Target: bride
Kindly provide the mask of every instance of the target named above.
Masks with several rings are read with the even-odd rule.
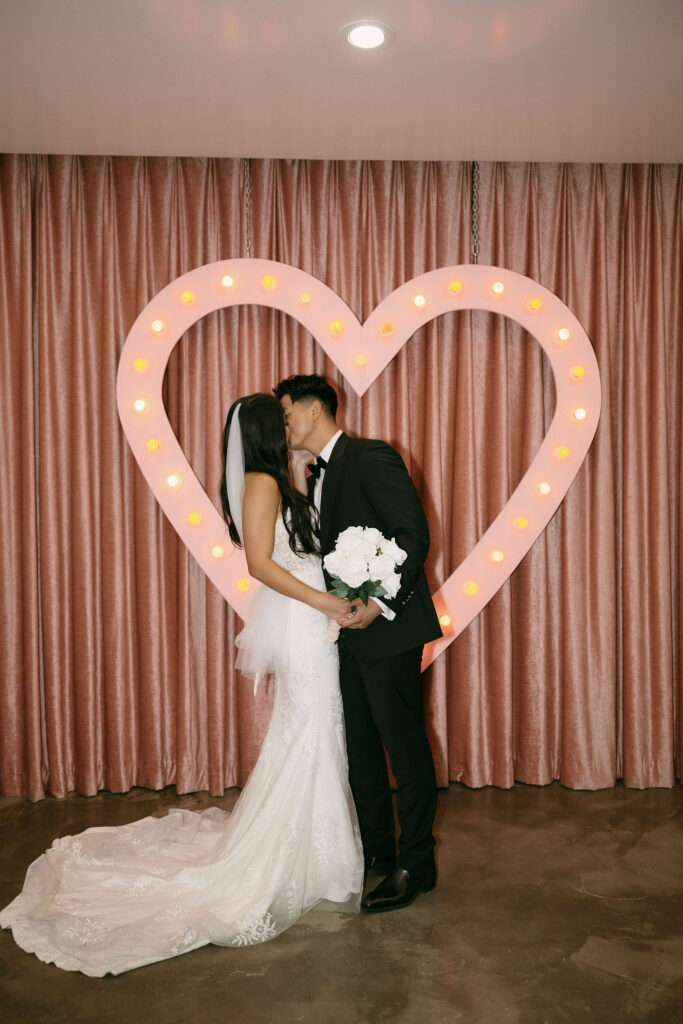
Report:
[[[348,781],[336,647],[325,640],[329,621],[348,613],[348,603],[326,593],[308,500],[290,485],[287,440],[281,405],[274,396],[255,394],[239,400],[230,408],[224,434],[226,469],[220,495],[232,539],[244,546],[250,573],[263,583],[253,600],[244,630],[237,637],[239,668],[256,677],[273,672],[276,683],[272,717],[260,756],[231,815],[213,807],[199,814],[175,808],[164,818],[149,817],[125,826],[91,828],[79,835],[60,838],[29,867],[22,892],[0,915],[0,927],[11,928],[17,944],[43,961],[93,976],[116,974],[210,944],[243,946],[266,941],[281,933],[315,905],[357,913],[363,881],[363,855]]]

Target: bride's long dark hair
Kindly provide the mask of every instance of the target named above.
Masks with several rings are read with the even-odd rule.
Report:
[[[289,477],[289,458],[283,410],[278,399],[271,395],[257,393],[237,400],[231,407],[227,416],[223,434],[223,472],[220,489],[222,509],[232,541],[240,547],[242,543],[231,516],[227,491],[225,471],[229,431],[236,406],[240,406],[239,418],[245,462],[245,472],[266,472],[275,479],[280,490],[282,513],[292,550],[298,554],[308,553],[319,554],[319,548],[314,529],[316,517],[315,508],[308,498],[293,487]]]

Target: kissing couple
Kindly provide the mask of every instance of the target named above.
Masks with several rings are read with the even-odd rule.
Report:
[[[273,395],[257,394],[238,399],[228,412],[223,441],[225,468],[221,486],[222,506],[232,541],[244,547],[250,574],[261,581],[237,640],[239,669],[257,678],[271,673],[275,680],[272,716],[259,758],[231,814],[214,807],[199,813],[176,808],[161,818],[149,817],[124,826],[91,828],[77,836],[60,838],[29,867],[22,892],[0,914],[0,926],[12,929],[16,943],[45,962],[92,976],[117,974],[210,944],[245,946],[273,939],[316,905],[347,912],[377,913],[405,907],[436,884],[433,827],[437,797],[433,759],[420,717],[422,646],[442,634],[422,567],[429,548],[429,528],[417,493],[399,453],[382,441],[351,438],[336,427],[337,394],[323,377],[298,375],[278,383]],[[369,528],[401,549],[400,584],[366,600],[336,597],[322,563],[348,528]],[[397,786],[398,845],[385,748]],[[331,642],[330,619],[341,627],[337,643]]]

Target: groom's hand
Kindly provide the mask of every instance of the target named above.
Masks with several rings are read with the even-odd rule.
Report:
[[[351,604],[351,610],[350,614],[338,620],[339,624],[342,628],[359,629],[367,628],[381,613],[381,609],[377,603],[370,598],[366,607],[360,598],[356,598]]]

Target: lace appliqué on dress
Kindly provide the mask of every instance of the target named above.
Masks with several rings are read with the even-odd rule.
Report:
[[[231,945],[236,946],[245,946],[252,945],[264,942],[273,937],[277,934],[276,927],[276,922],[268,911],[263,916],[255,920],[239,922],[238,926],[239,930],[233,938]]]
[[[88,917],[83,919],[79,918],[72,918],[70,922],[64,929],[64,934],[69,938],[81,945],[87,945],[101,942],[106,935],[113,930],[115,926],[113,923],[107,924],[103,922],[94,920]]]

